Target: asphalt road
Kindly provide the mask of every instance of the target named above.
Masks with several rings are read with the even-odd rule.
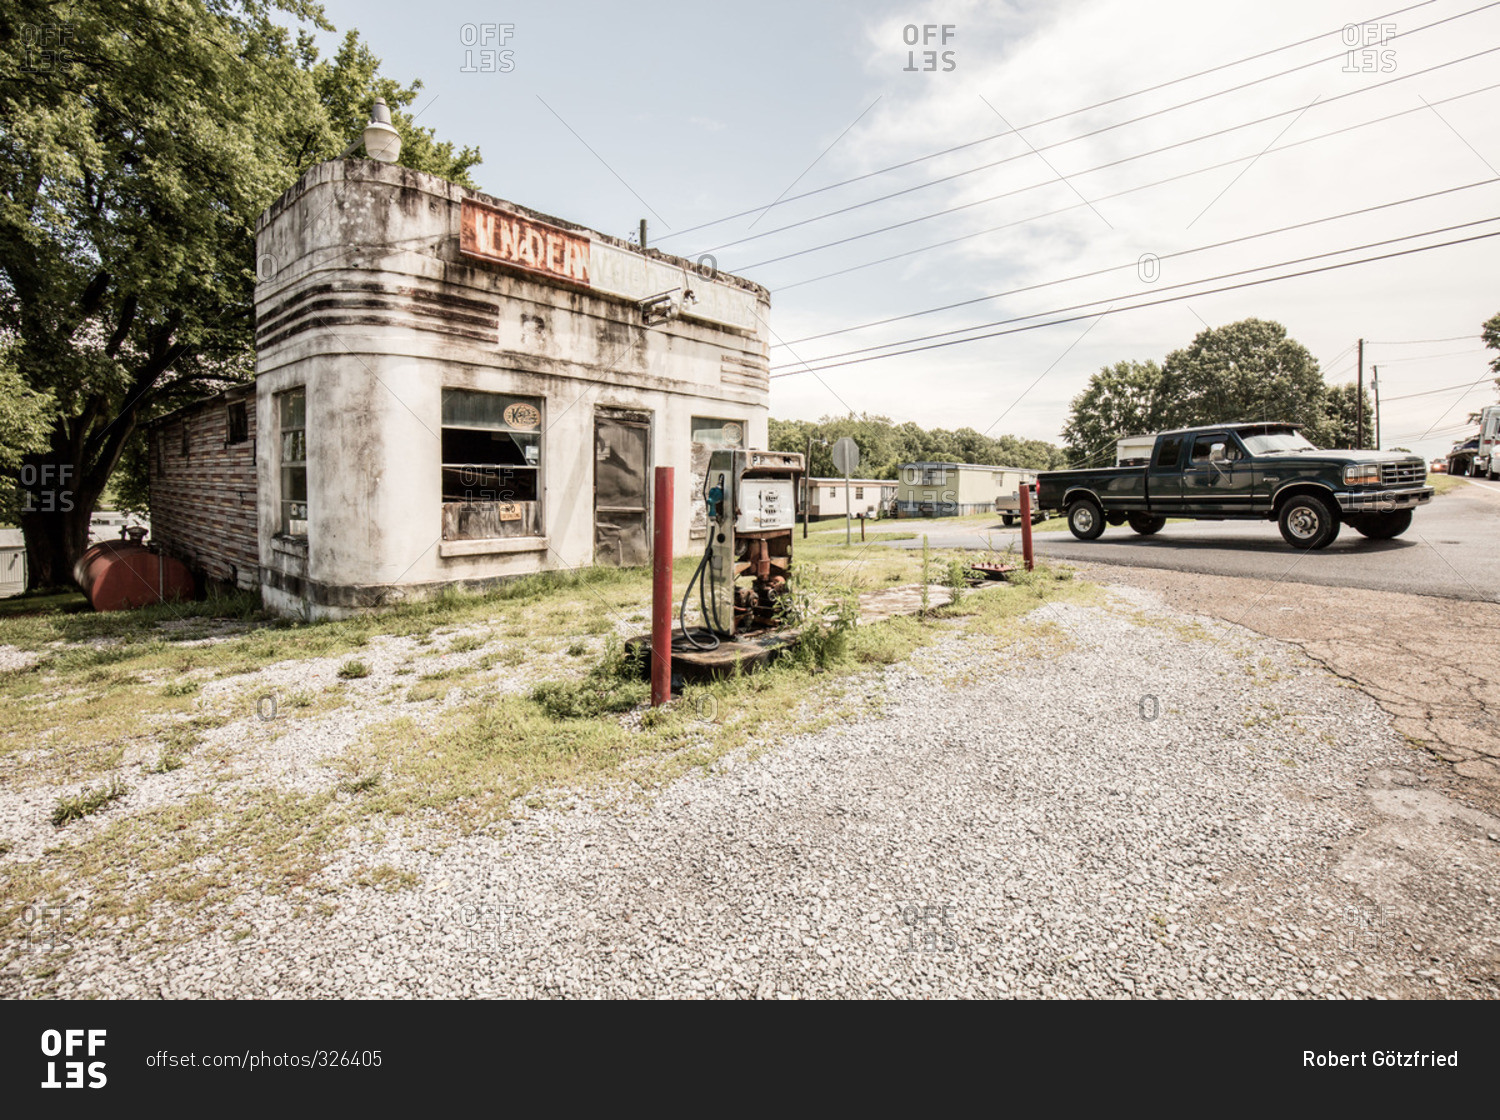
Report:
[[[1168,524],[1152,538],[1141,537],[1125,526],[1111,527],[1096,541],[1078,541],[1067,530],[1034,534],[1036,555],[1074,562],[1091,562],[1253,578],[1287,579],[1306,584],[1359,588],[1471,600],[1500,601],[1500,484],[1465,479],[1467,484],[1416,510],[1412,526],[1402,537],[1387,541],[1370,541],[1346,526],[1332,545],[1320,551],[1302,552],[1287,546],[1274,522],[1199,521]],[[926,533],[932,548],[990,548],[1002,550],[1014,540],[1018,551],[1020,531],[995,525],[943,526],[941,519],[900,524]],[[888,543],[889,547],[921,548],[919,539]]]

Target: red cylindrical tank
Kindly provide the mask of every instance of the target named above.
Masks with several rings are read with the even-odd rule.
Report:
[[[174,558],[156,553],[137,543],[124,541],[104,541],[90,547],[75,565],[74,576],[96,611],[122,610],[165,601],[193,599],[195,590],[192,574],[184,564]]]

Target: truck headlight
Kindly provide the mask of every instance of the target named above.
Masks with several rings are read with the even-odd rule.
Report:
[[[1378,465],[1352,465],[1344,468],[1343,478],[1346,485],[1379,485],[1381,480]]]

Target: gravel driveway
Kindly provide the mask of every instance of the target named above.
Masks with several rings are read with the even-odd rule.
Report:
[[[1500,820],[1450,802],[1426,787],[1435,763],[1407,745],[1372,699],[1280,643],[1231,626],[1167,612],[1146,592],[1121,588],[1099,605],[1048,605],[1035,613],[1053,632],[1018,650],[956,634],[860,681],[866,715],[817,734],[755,747],[661,790],[651,801],[572,801],[463,837],[429,827],[414,839],[352,842],[330,875],[380,863],[408,872],[406,889],[344,888],[324,916],[293,917],[293,898],[245,893],[240,929],[145,953],[125,941],[81,941],[48,982],[47,995],[210,997],[683,996],[1271,996],[1499,994],[1494,897]],[[16,968],[0,973],[0,994],[35,994]]]

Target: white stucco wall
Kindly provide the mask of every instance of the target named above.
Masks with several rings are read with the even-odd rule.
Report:
[[[594,419],[598,408],[624,408],[651,414],[652,464],[677,467],[674,538],[678,554],[690,553],[689,453],[693,415],[741,420],[749,447],[767,446],[769,301],[766,291],[738,278],[687,273],[688,262],[639,251],[615,239],[589,233],[610,255],[614,287],[635,282],[619,262],[621,252],[641,256],[640,284],[681,276],[700,296],[706,314],[753,323],[754,331],[686,316],[646,329],[632,295],[600,294],[459,254],[460,210],[465,197],[576,232],[575,227],[406,169],[357,160],[319,164],[262,217],[258,230],[257,375],[259,514],[263,595],[270,609],[311,617],[335,616],[459,582],[472,583],[553,568],[586,566],[594,562],[593,483]],[[543,538],[494,545],[441,542],[440,395],[445,386],[542,398]],[[305,542],[280,537],[279,393],[298,386],[307,392],[308,530]]]

